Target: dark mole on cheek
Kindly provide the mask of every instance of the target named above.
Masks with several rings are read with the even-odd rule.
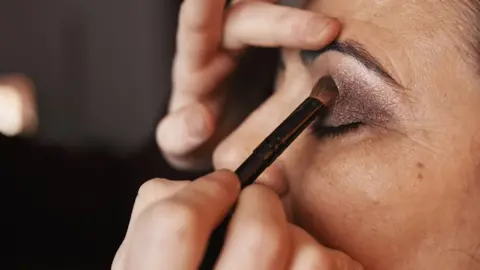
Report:
[[[420,170],[424,169],[425,167],[425,165],[421,162],[417,162],[416,165],[416,167]],[[417,179],[421,180],[422,179],[424,178],[422,173],[420,171],[417,175]]]
[[[425,165],[421,162],[417,162],[417,164],[416,164],[419,169],[421,169],[425,168]]]

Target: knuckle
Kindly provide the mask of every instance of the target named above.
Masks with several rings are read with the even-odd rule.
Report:
[[[180,7],[179,16],[179,22],[181,26],[186,28],[189,31],[201,33],[208,31],[210,23],[210,21],[202,19],[198,16],[198,12],[195,8],[195,5],[192,5],[191,1],[183,1]],[[194,0],[192,1],[198,1]]]
[[[333,259],[327,257],[324,251],[320,248],[311,248],[303,251],[302,258],[302,269],[310,270],[311,269],[331,269],[340,270],[335,267]]]
[[[138,191],[138,195],[137,196],[141,198],[147,197],[151,197],[155,195],[161,190],[165,189],[167,185],[168,179],[156,178],[147,181],[143,183],[140,187]]]
[[[200,219],[198,212],[194,209],[185,204],[172,199],[157,203],[151,210],[149,214],[152,225],[161,235],[162,237],[166,236],[175,241],[192,241],[195,237],[197,233],[197,224],[199,223]]]
[[[172,124],[172,120],[170,115],[166,115],[160,122],[156,130],[156,134],[158,146],[164,151],[169,152],[170,145],[171,145],[168,141],[170,135],[168,131],[171,130]]]
[[[180,225],[184,224],[188,226],[196,224],[200,219],[198,211],[194,208],[186,204],[179,201],[179,200],[172,199],[163,203],[163,209],[161,212],[168,216],[170,220],[176,224]]]
[[[247,223],[247,222],[240,227],[244,227],[244,237],[245,245],[253,254],[257,254],[262,253],[266,257],[276,257],[276,254],[278,254],[282,248],[283,242],[282,243],[283,235],[280,230],[270,224],[265,223],[258,220],[252,220]]]
[[[197,169],[204,164],[200,161],[193,159],[192,160],[188,154],[189,153],[184,153],[184,154],[180,156],[174,153],[162,151],[165,159],[172,167],[177,169],[180,170],[192,170]]]
[[[186,181],[173,181],[166,179],[160,178],[156,178],[145,182],[142,184],[138,191],[137,198],[137,203],[140,203],[145,206],[156,202],[161,201],[173,195],[182,188],[190,182]]]
[[[236,147],[232,142],[232,138],[237,136],[233,135],[230,135],[234,136],[224,141],[218,145],[213,154],[213,161],[214,165],[218,168],[224,168],[232,170],[235,170],[238,165],[248,156],[248,152],[244,148]]]

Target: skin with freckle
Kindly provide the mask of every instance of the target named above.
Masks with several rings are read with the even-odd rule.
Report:
[[[468,25],[476,23],[465,18],[460,2],[450,1],[344,0],[330,1],[312,0],[306,8],[340,19],[343,29],[339,40],[355,40],[379,61],[398,84],[388,83],[352,57],[335,51],[324,52],[309,65],[302,63],[298,50],[284,49],[282,53],[285,67],[278,74],[275,93],[216,148],[214,155],[215,168],[235,169],[268,133],[272,130],[309,94],[311,87],[318,78],[329,74],[337,82],[341,96],[326,124],[338,127],[353,121],[364,123],[358,129],[333,137],[317,137],[312,131],[304,133],[280,158],[281,165],[274,169],[275,178],[285,182],[276,186],[282,186],[286,208],[292,222],[302,227],[323,244],[343,251],[371,270],[428,269],[480,269],[480,263],[480,106],[480,80],[475,59],[467,39],[473,36]],[[260,181],[269,181],[267,172]]]
[[[427,0],[336,0],[287,1],[306,4],[306,10],[282,6],[273,0],[236,0],[226,7],[224,0],[184,0],[180,12],[176,54],[173,67],[173,89],[168,113],[157,128],[157,141],[165,157],[173,166],[184,169],[207,168],[213,159],[217,171],[193,181],[178,182],[156,179],[146,182],[139,190],[126,234],[112,265],[113,270],[140,269],[201,269],[310,270],[414,270],[471,270],[480,269],[480,80],[480,3],[476,0],[439,1]],[[339,94],[329,113],[315,121],[254,184],[241,190],[238,178],[233,172],[252,152],[309,94],[320,78],[332,79]],[[268,50],[255,50],[258,54],[250,54],[250,46],[290,48],[282,50],[275,91],[259,106],[265,97],[261,90],[267,87],[270,76],[263,68],[274,72],[274,65],[268,65]],[[219,234],[212,232],[234,206],[217,260],[210,255]],[[248,88],[248,79],[256,83]]]

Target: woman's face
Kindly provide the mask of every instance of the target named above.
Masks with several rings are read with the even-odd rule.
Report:
[[[308,5],[308,9],[339,18],[344,27],[338,43],[323,52],[303,52],[285,49],[282,53],[284,67],[279,73],[275,93],[217,148],[214,157],[215,167],[235,169],[252,151],[310,92],[313,84],[322,76],[331,75],[339,87],[340,98],[324,125],[338,127],[322,133],[316,124],[304,133],[259,180],[282,193],[287,211],[293,222],[303,227],[325,245],[342,250],[361,262],[369,269],[442,269],[446,262],[455,261],[460,265],[468,265],[479,252],[480,236],[480,108],[480,81],[473,56],[468,54],[468,25],[463,24],[466,17],[461,12],[460,1],[441,1],[347,0],[327,1],[313,0]]]

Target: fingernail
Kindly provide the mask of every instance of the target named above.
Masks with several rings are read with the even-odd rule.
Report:
[[[310,19],[308,23],[307,24],[307,31],[306,38],[309,42],[316,43],[324,43],[328,37],[328,36],[333,34],[332,33],[331,29],[332,24],[331,20],[326,20],[325,18],[319,17],[315,17],[311,19]]]
[[[185,122],[187,126],[187,130],[190,137],[200,140],[204,139],[210,135],[211,129],[207,121],[208,113],[205,108],[196,107],[198,108],[193,108],[186,113],[185,118]]]
[[[225,182],[228,182],[224,180],[227,179],[232,180],[234,181],[231,181],[227,184],[232,184],[232,188],[233,188],[236,190],[240,190],[240,186],[241,186],[240,180],[237,175],[233,172],[227,169],[221,169],[217,171],[212,173],[213,175],[218,176]]]

